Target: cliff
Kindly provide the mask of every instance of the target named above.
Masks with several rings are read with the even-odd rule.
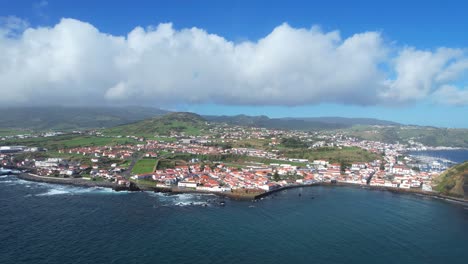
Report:
[[[452,167],[444,172],[438,177],[434,181],[434,189],[445,195],[467,199],[468,199],[468,161],[463,163],[462,163]]]

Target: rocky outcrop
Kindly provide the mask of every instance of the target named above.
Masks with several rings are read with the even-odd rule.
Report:
[[[434,180],[433,185],[434,183],[434,189],[442,194],[450,196],[459,198],[468,199],[468,162],[464,162],[453,167],[447,170]]]

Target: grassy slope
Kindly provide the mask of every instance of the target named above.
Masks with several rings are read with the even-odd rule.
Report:
[[[373,153],[367,151],[356,147],[345,147],[341,148],[333,147],[322,147],[324,148],[310,149],[291,149],[282,151],[287,157],[292,158],[307,159],[310,161],[321,159],[327,160],[331,162],[344,162],[348,163],[357,162],[367,162],[375,160],[382,159],[380,155]]]
[[[89,136],[75,135],[62,135],[64,136],[48,137],[41,137],[35,138],[21,139],[7,140],[2,142],[2,145],[24,145],[32,147],[43,147],[49,150],[56,150],[64,148],[68,148],[90,146],[96,146],[113,145],[131,143],[136,143],[137,141],[130,139],[126,138],[104,137]]]
[[[453,167],[449,169],[443,173],[436,179],[434,181],[435,186],[435,190],[447,195],[458,197],[468,198],[468,192],[465,191],[468,189],[468,162],[464,162]]]
[[[200,135],[209,128],[208,126],[203,118],[198,115],[190,113],[169,113],[169,114],[137,122],[131,124],[123,125],[104,130],[104,133],[110,135],[121,135],[150,136],[154,136],[155,134],[162,135],[170,135],[171,132],[184,133],[187,135]]]
[[[153,171],[157,161],[156,159],[149,159],[145,158],[138,161],[136,163],[132,170],[132,174],[142,174],[154,172]]]
[[[5,114],[0,117],[0,127],[5,128],[28,128],[38,130],[67,130],[108,127],[134,122],[166,113],[166,111],[154,108],[144,107],[70,107],[50,106],[48,107],[16,107],[0,108]]]
[[[0,137],[5,136],[20,135],[31,134],[31,131],[27,130],[10,129],[6,128],[0,128]]]
[[[397,126],[391,127],[354,126],[353,128],[346,130],[346,133],[362,139],[375,140],[385,142],[394,143],[398,141],[402,143],[408,142],[410,140],[417,141],[429,146],[439,146],[462,147],[468,147],[468,129],[451,129],[443,128],[421,127],[406,126],[400,127]]]

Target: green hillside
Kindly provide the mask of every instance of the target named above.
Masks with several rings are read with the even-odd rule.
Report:
[[[0,111],[3,113],[0,117],[0,127],[3,131],[7,129],[12,130],[25,129],[40,130],[78,130],[94,128],[105,128],[143,120],[148,118],[167,113],[167,111],[155,108],[147,107],[77,107],[49,106],[40,106],[36,107],[0,107]]]
[[[468,199],[468,162],[464,162],[453,167],[449,169],[443,173],[436,179],[434,181],[435,186],[435,190],[447,195],[461,198]]]
[[[185,112],[174,112],[161,116],[157,116],[153,118],[125,125],[122,125],[107,129],[103,131],[106,135],[128,135],[143,136],[166,135],[170,135],[171,133],[183,133],[186,135],[199,135],[209,130],[209,126],[206,120],[197,114]]]
[[[312,130],[335,129],[348,128],[354,125],[399,125],[398,123],[370,118],[354,118],[332,117],[301,117],[270,118],[264,115],[260,116],[237,115],[235,116],[219,116],[209,115],[203,117],[208,120],[214,122],[231,124],[232,125],[278,129],[303,130]]]
[[[457,147],[468,148],[468,129],[461,129],[439,128],[431,127],[409,126],[355,126],[344,131],[347,134],[362,139],[392,143],[400,142],[401,143],[407,143],[411,141],[419,142],[427,146],[438,146]]]

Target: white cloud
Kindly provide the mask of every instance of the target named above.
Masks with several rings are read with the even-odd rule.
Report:
[[[433,98],[437,103],[453,105],[462,106],[468,106],[468,89],[462,90],[456,88],[456,87],[448,85],[444,85],[433,94]]]
[[[383,97],[399,101],[417,100],[425,98],[428,94],[432,93],[435,85],[440,81],[444,79],[443,75],[449,75],[446,69],[453,66],[453,60],[460,58],[463,54],[462,50],[455,49],[439,48],[434,52],[417,50],[413,48],[404,48],[394,60],[394,69],[396,73],[396,78],[392,80],[387,80],[387,88],[382,94]]]
[[[310,29],[296,28],[283,24],[275,28],[271,33],[257,41],[232,42],[198,28],[175,30],[171,24],[161,24],[156,27],[136,28],[125,36],[115,36],[103,33],[90,24],[72,19],[63,19],[53,27],[28,28],[15,37],[0,33],[0,103],[85,104],[109,103],[150,104],[169,107],[173,103],[200,103],[211,102],[223,104],[274,105],[303,105],[327,102],[364,105],[405,102],[422,99],[434,92],[435,88],[456,80],[468,69],[466,65],[467,58],[463,50],[441,48],[434,51],[422,51],[411,48],[401,49],[396,57],[392,58],[392,49],[383,40],[379,32],[364,32],[343,39],[338,31],[324,32],[315,26]],[[382,69],[381,65],[387,65],[391,71]]]

